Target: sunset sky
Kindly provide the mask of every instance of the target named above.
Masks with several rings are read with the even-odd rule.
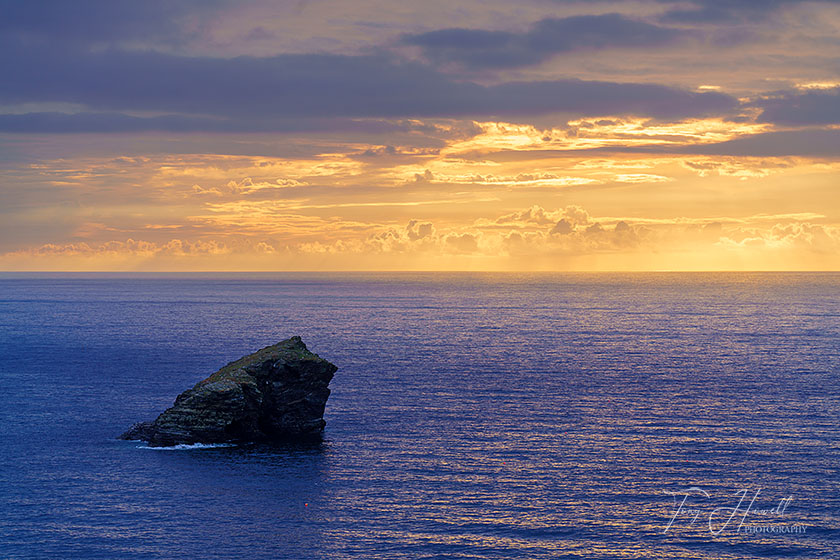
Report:
[[[593,1],[549,0],[345,1],[0,0],[0,270],[840,270],[840,2],[783,0]]]

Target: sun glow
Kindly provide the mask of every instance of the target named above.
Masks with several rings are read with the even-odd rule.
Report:
[[[717,143],[768,131],[771,127],[765,124],[728,122],[720,119],[703,119],[672,123],[655,123],[647,119],[624,119],[611,117],[570,120],[565,128],[538,129],[534,126],[500,122],[476,123],[482,132],[471,139],[451,144],[442,154],[451,156],[507,150],[529,151],[538,150],[575,150],[622,146],[703,144]]]

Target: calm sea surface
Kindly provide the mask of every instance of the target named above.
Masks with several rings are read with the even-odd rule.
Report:
[[[195,276],[36,276],[0,275],[0,558],[204,559],[545,558],[840,558],[840,274],[720,274],[546,275],[410,274]],[[311,349],[341,367],[332,383],[324,443],[309,446],[152,449],[114,438],[135,421],[153,419],[182,391],[229,361],[297,333]]]

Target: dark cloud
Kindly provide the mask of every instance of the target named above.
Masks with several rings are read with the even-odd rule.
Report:
[[[840,124],[840,86],[829,89],[816,89],[801,91],[787,92],[765,97],[757,101],[753,104],[763,109],[758,119],[760,121],[789,126]]]
[[[527,82],[511,82],[491,88],[500,103],[508,99],[513,101],[508,109],[508,114],[525,116],[561,111],[582,115],[616,115],[620,114],[647,115],[668,119],[678,119],[684,117],[726,113],[737,106],[737,101],[728,95],[715,92],[691,92],[653,84],[633,84],[593,81],[567,80],[561,81]]]
[[[679,2],[680,7],[668,9],[661,18],[661,21],[669,23],[694,24],[704,24],[747,23],[762,20],[782,8],[793,5],[805,3],[837,3],[837,0],[690,0],[688,8],[683,6],[684,2]],[[659,0],[664,3],[675,3],[675,0]]]
[[[631,19],[619,14],[577,16],[560,19],[549,18],[541,20],[524,33],[453,28],[403,36],[403,43],[422,47],[424,53],[432,62],[446,64],[450,62],[469,69],[502,68],[525,66],[538,63],[556,54],[586,49],[641,47],[659,46],[676,41],[684,32]]]
[[[825,130],[813,130],[804,130],[770,132],[736,139],[720,143],[689,146],[681,148],[675,152],[708,155],[718,155],[772,157],[799,156],[804,157],[835,157],[840,156],[840,130],[833,129]]]
[[[469,107],[469,99],[480,93],[481,87],[474,84],[459,84],[419,64],[397,65],[380,56],[287,55],[265,58],[250,57],[222,58],[180,56],[161,53],[113,50],[91,53],[68,52],[49,49],[6,49],[0,51],[0,71],[14,79],[0,81],[0,101],[10,103],[62,101],[81,104],[99,110],[150,110],[222,116],[259,116],[263,117],[400,115],[409,105],[418,115],[437,112],[441,94],[451,96],[451,112],[462,112]]]
[[[724,113],[737,106],[735,99],[717,92],[696,93],[658,85],[567,80],[535,82],[513,82],[492,86],[460,81],[419,63],[402,63],[383,56],[295,55],[232,58],[190,57],[151,52],[108,51],[85,53],[37,49],[8,48],[0,50],[0,73],[13,78],[0,81],[0,104],[63,102],[89,107],[88,113],[71,118],[53,114],[4,117],[5,128],[23,131],[27,125],[44,130],[90,126],[92,130],[270,130],[283,120],[297,119],[428,117],[505,117],[563,112],[583,115],[632,114],[662,118],[678,118]],[[173,113],[165,117],[143,119],[104,113],[143,111]]]
[[[232,58],[190,57],[151,52],[110,51],[91,53],[67,52],[48,49],[7,49],[0,50],[0,71],[14,79],[0,81],[0,102],[13,103],[61,101],[82,104],[98,111],[146,110],[224,116],[271,118],[275,117],[396,116],[406,112],[425,115],[438,112],[442,95],[453,99],[448,108],[450,113],[460,113],[468,109],[470,99],[481,94],[482,87],[474,84],[459,84],[419,64],[399,65],[379,56],[285,55],[267,58],[245,57]]]
[[[12,36],[29,44],[50,43],[65,47],[120,43],[139,39],[148,42],[175,44],[182,42],[188,34],[198,32],[194,27],[190,32],[184,29],[185,18],[192,16],[194,20],[214,14],[218,8],[230,3],[228,0],[43,0],[1,0],[0,5],[0,33]]]
[[[184,116],[172,114],[149,117],[140,117],[117,112],[86,112],[72,113],[50,112],[34,112],[14,114],[0,114],[0,133],[93,133],[158,131],[171,132],[346,132],[380,134],[385,133],[415,132],[431,134],[438,132],[434,127],[413,124],[407,121],[391,121],[372,119],[359,120],[336,118],[325,119],[317,118],[245,119]]]
[[[599,148],[585,151],[593,152],[608,153],[682,154],[689,155],[712,155],[746,157],[802,157],[831,158],[840,156],[840,129],[807,129],[803,130],[769,132],[752,135],[718,143],[677,146],[658,145]],[[543,157],[550,157],[547,152]]]
[[[71,114],[55,112],[38,112],[19,114],[0,114],[0,132],[13,133],[83,133],[94,132],[98,133],[119,132],[166,131],[231,131],[230,121],[215,121],[211,119],[194,118],[172,115],[144,118],[136,117],[119,113],[94,113],[86,112]]]

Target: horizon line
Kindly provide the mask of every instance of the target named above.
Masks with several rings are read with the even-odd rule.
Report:
[[[356,270],[336,269],[321,270],[315,269],[297,269],[293,270],[0,270],[0,275],[8,274],[172,274],[334,274],[408,273],[442,274],[449,273],[472,274],[638,274],[661,273],[788,273],[840,273],[840,269],[701,269],[696,270],[678,269],[622,270],[495,270],[441,269],[387,269],[383,270],[371,269]]]

